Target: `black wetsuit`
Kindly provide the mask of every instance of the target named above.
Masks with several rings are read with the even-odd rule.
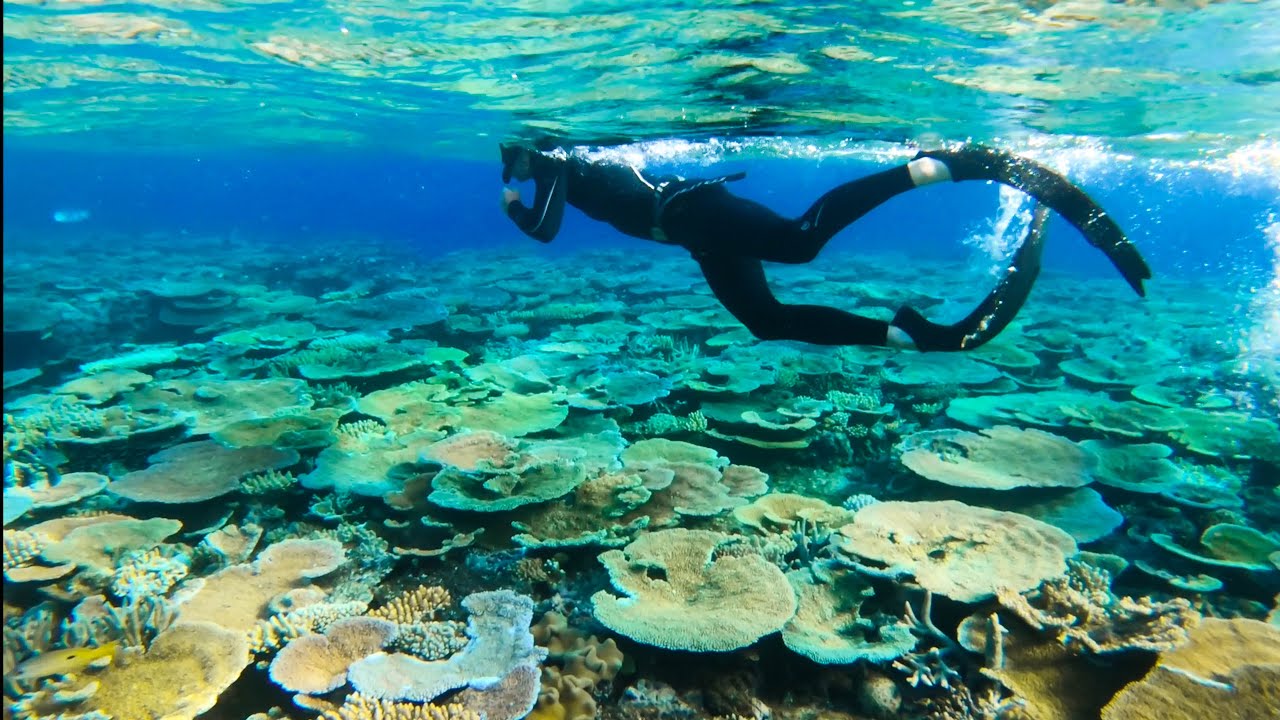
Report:
[[[508,206],[508,215],[525,234],[547,243],[558,233],[565,202],[631,236],[686,247],[699,264],[712,292],[730,313],[759,339],[789,339],[824,345],[885,345],[890,325],[902,328],[921,350],[959,350],[978,346],[1010,321],[1028,293],[1039,268],[1039,236],[1044,220],[1035,224],[1035,250],[1016,256],[1008,274],[1016,277],[1020,257],[1024,265],[1018,282],[1004,282],[969,317],[953,325],[936,325],[911,308],[903,307],[891,322],[858,316],[830,306],[781,304],[768,285],[761,262],[802,263],[812,261],[834,235],[885,201],[916,187],[906,164],[845,183],[826,193],[797,218],[785,218],[762,204],[732,194],[724,185],[742,174],[699,180],[674,176],[650,177],[627,165],[593,162],[559,151],[552,153],[529,152],[531,175],[537,186],[532,208],[515,201]],[[1023,189],[1062,213],[1095,243],[1133,248],[1110,220],[1087,196],[1051,172]],[[1002,177],[988,177],[995,159],[1006,161],[1007,154],[985,150],[959,153],[921,153],[945,161],[955,179],[994,179],[1006,182],[1010,169],[996,166]],[[1026,161],[1011,165],[1024,173],[1044,168]],[[1140,277],[1150,277],[1139,256]]]

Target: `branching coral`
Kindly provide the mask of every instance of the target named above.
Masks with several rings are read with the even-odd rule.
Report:
[[[1077,558],[1067,560],[1068,573],[1045,581],[1036,589],[1022,595],[1004,587],[997,592],[1000,603],[1034,628],[1054,634],[1063,645],[1078,652],[1105,653],[1136,649],[1158,651],[1175,647],[1186,640],[1188,630],[1194,627],[1200,618],[1187,600],[1179,598],[1165,602],[1116,596],[1111,590],[1111,572]]]

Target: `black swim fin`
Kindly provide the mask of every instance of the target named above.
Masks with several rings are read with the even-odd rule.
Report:
[[[989,180],[1008,185],[1030,195],[1059,214],[1082,233],[1088,242],[1104,252],[1134,290],[1141,296],[1145,296],[1143,281],[1151,277],[1151,271],[1136,247],[1107,213],[1089,196],[1058,173],[1038,163],[1001,150],[980,146],[966,146],[953,150],[922,151],[913,159],[934,158],[946,164],[953,181]]]
[[[1010,324],[1026,301],[1040,272],[1044,244],[1045,228],[1049,211],[1047,207],[1037,203],[1026,235],[996,287],[973,312],[957,325],[966,332],[960,346],[965,349],[974,349],[994,338]]]
[[[1010,324],[1025,303],[1040,273],[1048,211],[1046,206],[1036,203],[1027,232],[994,290],[963,320],[948,326],[939,325],[927,320],[918,311],[906,306],[899,310],[891,324],[907,332],[920,351],[944,351],[971,350],[981,346],[997,336]]]

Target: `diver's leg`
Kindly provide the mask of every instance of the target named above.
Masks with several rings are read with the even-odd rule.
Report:
[[[967,350],[979,347],[998,335],[1014,318],[1025,302],[1039,274],[1048,209],[1037,203],[1026,235],[996,287],[966,318],[952,325],[940,325],[929,321],[913,308],[903,306],[892,321],[891,337],[899,328],[909,336],[917,348],[923,351]]]
[[[1082,233],[1088,242],[1102,250],[1138,294],[1144,295],[1143,281],[1151,277],[1151,271],[1137,249],[1110,216],[1090,197],[1059,174],[1040,164],[1004,151],[978,146],[965,146],[951,150],[919,152],[914,162],[931,159],[943,163],[950,178],[955,181],[978,180],[993,180],[1023,191],[1059,214]]]
[[[886,345],[890,325],[883,321],[855,315],[831,307],[811,305],[787,305],[778,301],[768,286],[760,260],[741,256],[704,254],[695,255],[711,290],[728,311],[756,337],[763,340],[794,340],[823,345]]]
[[[908,164],[842,184],[825,194],[798,218],[785,218],[762,204],[734,195],[722,185],[708,186],[673,199],[664,217],[664,226],[673,239],[696,253],[744,256],[766,261],[796,264],[812,261],[833,236],[853,222],[892,197],[932,180],[926,180]],[[939,161],[927,160],[914,165],[941,165]]]

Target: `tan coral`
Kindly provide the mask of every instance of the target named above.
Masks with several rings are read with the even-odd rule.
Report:
[[[452,603],[451,595],[445,588],[437,586],[420,586],[394,598],[381,607],[370,611],[369,616],[377,618],[383,618],[402,625],[410,625],[436,619],[440,612]]]
[[[304,635],[292,640],[277,654],[270,664],[269,673],[272,680],[289,691],[313,694],[323,694],[339,688],[346,682],[347,670],[352,663],[382,649],[397,635],[396,625],[391,621],[369,617],[353,617],[341,620],[331,625],[323,635]]]
[[[343,706],[335,711],[327,711],[320,716],[319,720],[485,720],[481,714],[460,704],[436,705],[380,700],[353,693],[347,697]]]
[[[1002,586],[1022,592],[1066,571],[1066,558],[1076,554],[1076,543],[1069,534],[1050,525],[1016,513],[991,510],[954,501],[892,502],[875,503],[857,512],[854,521],[840,529],[839,548],[847,554],[867,559],[885,567],[871,571],[894,575],[911,575],[926,589],[962,602],[975,602],[992,596]]]
[[[625,658],[612,638],[601,641],[594,635],[588,635],[570,626],[565,616],[555,612],[547,612],[540,621],[531,628],[536,643],[548,649],[548,660],[563,665],[567,674],[588,680],[588,689],[598,682],[614,679],[622,668]]]
[[[73,709],[77,712],[95,711],[117,718],[163,718],[175,720],[189,720],[213,707],[220,693],[233,683],[250,660],[244,635],[209,623],[194,623],[171,628],[158,636],[148,651],[127,662],[109,667],[94,677],[99,687],[91,697]]]
[[[248,635],[259,620],[265,619],[271,601],[278,596],[303,584],[304,580],[332,572],[344,559],[343,545],[333,540],[311,540],[289,539],[272,545],[265,549],[253,563],[230,566],[196,582],[188,581],[179,609],[179,623],[209,621]]]
[[[528,716],[528,720],[594,720],[597,713],[597,704],[591,694],[592,683],[589,678],[579,677],[569,673],[564,673],[553,667],[547,667],[542,670],[542,688],[535,706]]]
[[[1186,644],[1162,654],[1156,666],[1144,678],[1125,687],[1102,711],[1102,720],[1197,720],[1207,717],[1229,717],[1235,720],[1269,720],[1274,718],[1280,695],[1280,628],[1260,621],[1245,619],[1224,620],[1208,618],[1192,631]]]
[[[108,573],[115,569],[117,555],[124,552],[150,550],[181,529],[182,523],[176,519],[152,518],[145,520],[127,518],[86,524],[72,530],[59,540],[51,543],[43,549],[41,556],[50,563],[70,563]]]

